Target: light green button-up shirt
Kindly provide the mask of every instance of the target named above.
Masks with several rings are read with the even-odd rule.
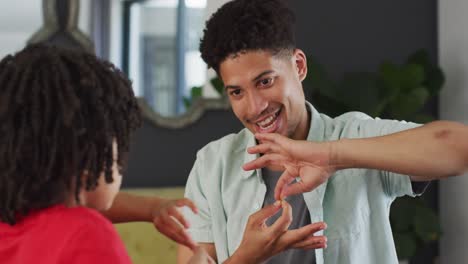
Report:
[[[313,191],[303,194],[312,222],[326,221],[328,228],[324,232],[328,239],[328,247],[324,250],[316,250],[316,258],[317,264],[347,263],[374,264],[398,263],[389,220],[390,205],[396,197],[406,195],[414,196],[409,177],[384,171],[365,169],[345,169],[337,172],[326,182]],[[257,157],[246,152],[247,148],[256,144],[254,136],[249,130],[243,129],[239,133],[226,136],[207,145],[198,152],[196,161],[187,181],[185,196],[195,202],[199,209],[197,216],[185,209],[184,213],[191,225],[190,232],[195,241],[215,244],[219,264],[224,261],[235,252],[241,242],[248,217],[261,208],[265,197],[266,188],[261,176],[261,170],[251,171],[244,171],[241,166]],[[417,124],[390,120],[374,119],[362,113],[352,112],[333,118],[319,113],[307,102],[311,115],[311,123],[307,140],[316,142],[337,140],[343,138],[364,138],[389,134],[419,126]]]

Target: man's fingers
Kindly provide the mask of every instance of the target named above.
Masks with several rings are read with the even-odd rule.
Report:
[[[295,180],[298,175],[292,173],[290,169],[286,169],[283,173],[278,180],[275,188],[274,195],[276,200],[283,200],[286,196],[287,195],[283,195],[283,192],[286,187],[293,181]]]
[[[284,160],[281,155],[277,154],[266,154],[254,160],[243,165],[243,169],[247,171],[266,167],[273,163],[277,165],[283,165],[281,161],[282,160]]]
[[[279,202],[277,203],[266,206],[260,210],[250,216],[249,221],[250,222],[255,225],[260,226],[264,224],[266,220],[277,213],[281,208],[281,204]]]
[[[196,215],[198,213],[198,209],[194,203],[190,199],[184,198],[176,201],[176,206],[180,207],[185,206],[189,207]]]
[[[274,154],[272,153],[279,154],[284,154],[282,150],[281,146],[278,145],[274,143],[268,142],[263,142],[259,144],[248,148],[247,151],[250,154],[269,154],[267,153]]]
[[[272,148],[271,144],[265,143],[261,143],[261,144],[253,146],[248,148],[247,151],[250,154],[263,154],[272,152],[273,149]]]
[[[299,194],[306,192],[308,192],[309,189],[305,186],[303,181],[298,181],[300,182],[295,182],[289,185],[285,185],[282,189],[281,191],[277,191],[280,193],[280,199],[284,199],[286,197],[294,195]]]
[[[289,168],[285,171],[278,181],[277,186],[275,189],[275,197],[278,192],[280,199],[284,199],[284,198],[289,196],[311,191],[321,185],[326,179],[324,170],[322,168],[318,167],[307,166],[307,167],[302,168],[301,175],[301,180],[297,182],[290,184],[286,184],[292,182],[291,178],[293,177],[290,172]],[[299,173],[294,173],[295,174]],[[299,175],[294,175],[295,176]]]
[[[301,248],[305,249],[316,248],[321,248],[325,247],[327,242],[327,238],[324,236],[312,236],[296,243],[291,246],[293,248]]]
[[[255,136],[256,139],[262,142],[264,141],[268,141],[279,144],[283,143],[283,139],[285,139],[285,137],[280,135],[276,133],[256,133]]]
[[[268,229],[275,234],[280,234],[288,230],[290,223],[291,225],[292,219],[292,209],[290,205],[285,201],[281,201],[282,208],[283,210],[281,215]]]

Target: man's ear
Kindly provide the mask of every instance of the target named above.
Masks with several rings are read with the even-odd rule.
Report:
[[[293,54],[293,58],[296,69],[299,79],[301,82],[306,78],[308,69],[307,68],[307,59],[305,54],[302,50],[298,49],[295,49]]]

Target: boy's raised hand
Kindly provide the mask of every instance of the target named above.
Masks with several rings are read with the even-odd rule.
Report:
[[[260,143],[248,149],[248,153],[253,154],[263,154],[258,158],[242,166],[244,170],[252,170],[267,167],[273,170],[284,171],[279,179],[275,189],[275,199],[280,200],[288,196],[311,191],[326,181],[337,170],[336,166],[331,165],[331,161],[332,151],[329,142],[318,143],[307,141],[299,141],[293,140],[278,134],[256,134],[255,136]]]
[[[194,249],[194,254],[190,259],[187,264],[216,264],[216,263],[202,247],[198,247]]]
[[[197,246],[193,240],[188,233],[186,229],[189,228],[189,224],[180,211],[179,208],[186,206],[190,208],[194,213],[199,212],[197,208],[191,200],[184,198],[182,199],[169,200],[163,199],[161,200],[158,205],[153,212],[153,223],[156,228],[164,235],[178,243],[188,247],[194,251]]]

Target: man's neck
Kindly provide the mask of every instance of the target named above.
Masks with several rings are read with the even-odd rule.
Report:
[[[306,140],[308,136],[310,128],[311,122],[311,112],[307,106],[305,106],[302,119],[303,119],[303,121],[299,123],[297,127],[295,132],[291,137],[292,139],[297,140]]]

